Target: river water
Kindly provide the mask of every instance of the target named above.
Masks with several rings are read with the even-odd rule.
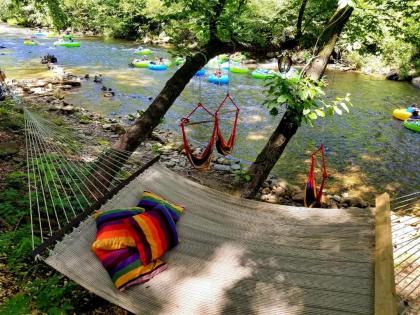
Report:
[[[302,186],[308,171],[310,154],[319,144],[324,143],[330,179],[327,184],[327,191],[348,191],[352,194],[368,196],[385,191],[403,194],[420,190],[419,162],[420,152],[420,134],[405,129],[400,121],[393,119],[391,113],[394,108],[404,107],[413,102],[420,103],[420,90],[408,83],[385,81],[380,78],[356,73],[328,72],[327,98],[332,98],[350,93],[353,106],[348,114],[318,121],[314,127],[302,126],[294,137],[272,173]],[[29,31],[25,29],[11,28],[0,24],[0,44],[7,47],[0,50],[0,68],[6,71],[7,77],[21,79],[52,76],[39,61],[41,56],[50,53],[56,56],[60,64],[68,71],[79,75],[100,73],[104,76],[103,85],[116,91],[116,96],[110,99],[103,97],[100,85],[85,80],[82,87],[66,97],[72,103],[112,117],[121,116],[147,108],[151,98],[155,97],[176,69],[175,67],[163,72],[129,68],[128,64],[133,58],[134,43],[126,41],[91,39],[80,39],[81,48],[53,47],[53,39],[40,39],[41,45],[32,47],[23,45],[23,38]],[[262,105],[264,98],[263,81],[253,79],[248,75],[230,74],[229,93],[241,109],[236,147],[233,156],[247,162],[254,160],[279,121],[279,117],[271,117]],[[211,84],[203,77],[193,79],[167,114],[163,123],[167,127],[177,131],[180,118],[188,114],[200,99],[209,109],[214,109],[227,94],[227,87]],[[198,142],[208,141],[211,131],[211,124],[199,124],[190,129],[189,135]],[[226,114],[223,121],[227,134],[232,124],[232,114]],[[153,47],[154,56],[169,56],[165,50]],[[204,120],[209,119],[202,112],[193,120]]]

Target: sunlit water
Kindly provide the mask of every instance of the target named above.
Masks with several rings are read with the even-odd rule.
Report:
[[[375,77],[352,73],[329,72],[328,76],[329,84],[327,91],[328,98],[343,96],[349,91],[354,106],[349,114],[317,122],[316,127],[302,126],[289,144],[285,153],[272,172],[302,186],[308,169],[309,153],[322,143],[326,146],[326,156],[331,178],[328,189],[332,191],[338,189],[370,194],[387,190],[405,193],[420,189],[419,161],[420,134],[405,129],[400,122],[391,117],[392,109],[420,101],[420,90],[408,83],[385,81]],[[133,58],[134,43],[125,41],[106,41],[95,39],[80,39],[81,48],[53,47],[53,39],[39,39],[41,46],[23,46],[23,38],[27,30],[7,28],[0,24],[0,44],[8,48],[0,50],[0,66],[8,76],[20,79],[52,76],[40,62],[40,57],[48,53],[55,55],[66,70],[79,75],[101,73],[104,78],[103,84],[117,92],[113,99],[104,98],[100,89],[101,85],[86,80],[81,88],[66,98],[73,103],[112,117],[121,116],[144,109],[150,104],[149,97],[155,97],[176,69],[175,67],[163,72],[129,68],[128,64]],[[232,155],[245,161],[252,161],[261,149],[278,122],[280,117],[270,117],[262,104],[264,97],[263,81],[253,79],[248,75],[231,74],[230,94],[241,109],[236,149]],[[214,109],[221,101],[227,92],[227,87],[210,84],[204,79],[193,78],[166,116],[164,124],[174,130],[179,130],[178,124],[180,119],[191,111],[199,100],[210,109]],[[212,124],[201,124],[194,127],[189,133],[192,138],[203,142],[209,139]],[[163,49],[154,48],[154,56],[168,56]],[[225,121],[227,134],[233,117],[230,113]],[[194,120],[208,120],[205,114],[199,112]]]

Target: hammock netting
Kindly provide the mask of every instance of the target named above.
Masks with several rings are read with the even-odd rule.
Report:
[[[104,151],[91,146],[84,149],[81,143],[85,139],[64,128],[55,124],[30,110],[24,108],[26,146],[27,150],[27,166],[29,206],[32,231],[32,242],[33,248],[43,244],[66,227],[71,225],[86,215],[87,210],[98,208],[105,202],[111,194],[121,188],[124,181],[132,175],[147,160],[152,158],[145,156],[132,156],[131,152],[119,151],[111,149]]]

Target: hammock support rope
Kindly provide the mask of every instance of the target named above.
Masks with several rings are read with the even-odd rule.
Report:
[[[225,156],[231,153],[233,149],[235,142],[236,138],[237,124],[240,110],[236,103],[234,102],[229,93],[227,93],[225,97],[216,110],[215,114],[217,127],[217,134],[216,145],[217,151],[221,154]],[[220,123],[219,116],[220,110],[225,106],[227,101],[229,101],[233,104],[235,108],[234,113],[235,111],[235,116],[232,129],[229,137],[228,141],[225,140],[221,131],[219,121]]]
[[[180,125],[182,134],[183,142],[185,153],[188,159],[194,168],[203,170],[208,169],[211,159],[213,153],[213,149],[216,138],[217,132],[217,117],[206,108],[202,103],[198,103],[196,107],[185,117],[181,119]],[[185,127],[190,123],[190,117],[199,109],[203,109],[207,114],[213,118],[213,128],[210,140],[202,153],[198,155],[194,156],[191,150],[186,133]]]
[[[321,200],[324,187],[326,180],[328,177],[325,158],[324,144],[320,144],[322,145],[317,150],[312,153],[311,158],[311,163],[309,172],[304,192],[304,203],[305,207],[312,207],[320,205]],[[318,154],[321,154],[322,166],[322,178],[321,185],[317,191],[316,185],[315,174],[314,175],[315,170],[316,158]]]

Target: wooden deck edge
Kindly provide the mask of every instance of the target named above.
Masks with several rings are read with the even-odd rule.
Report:
[[[397,297],[395,289],[393,252],[391,223],[390,212],[390,198],[388,194],[384,193],[376,198],[375,219],[375,281],[374,290],[375,288],[374,311],[374,315],[382,315],[386,314],[393,315],[397,315]]]

